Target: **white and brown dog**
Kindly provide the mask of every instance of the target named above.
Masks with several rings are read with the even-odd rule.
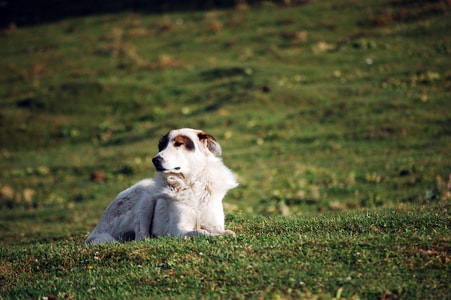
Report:
[[[94,245],[99,243],[138,240],[150,237],[171,236],[187,237],[203,235],[236,235],[233,231],[225,229],[222,199],[228,191],[238,185],[234,175],[222,162],[219,157],[222,151],[221,147],[214,137],[202,131],[186,128],[171,131],[162,137],[158,146],[159,152],[152,160],[157,172],[154,179],[145,179],[120,193],[106,209],[96,227],[88,237],[85,243]]]

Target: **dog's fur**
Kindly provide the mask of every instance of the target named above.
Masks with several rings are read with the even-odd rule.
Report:
[[[225,230],[222,200],[228,190],[238,185],[233,173],[224,165],[219,157],[221,153],[221,147],[214,137],[202,131],[186,128],[171,131],[162,137],[159,143],[159,153],[152,159],[157,172],[154,179],[145,179],[118,194],[111,204],[105,210],[99,222],[85,242],[92,245],[107,242],[138,240],[150,237],[171,236],[188,237],[202,235],[236,235],[232,230]]]

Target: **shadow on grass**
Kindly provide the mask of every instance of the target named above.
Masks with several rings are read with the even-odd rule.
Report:
[[[13,1],[0,1],[0,28],[4,28],[13,24],[20,27],[57,21],[67,18],[100,14],[115,13],[129,11],[147,13],[159,13],[179,11],[192,11],[212,9],[219,9],[235,7],[239,1],[223,0],[200,0],[202,1],[190,0],[186,1],[180,0],[169,0],[165,1],[153,0],[123,0],[101,1],[82,0],[74,2],[70,2],[59,0],[40,0],[36,1],[30,0],[17,0]],[[254,4],[261,2],[261,0],[248,0],[247,3]],[[273,1],[277,3],[283,1]]]

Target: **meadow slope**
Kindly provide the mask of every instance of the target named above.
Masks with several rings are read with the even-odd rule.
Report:
[[[25,26],[12,24],[0,30],[0,281],[0,298],[147,298],[162,296],[174,298],[300,298],[445,298],[449,293],[450,242],[449,235],[451,188],[451,39],[448,32],[451,25],[449,0],[415,1],[404,0],[348,1],[314,1],[256,2],[252,5],[238,4],[219,8],[153,11],[136,9],[52,19],[47,22]],[[237,238],[187,240],[165,239],[87,249],[82,242],[96,223],[105,207],[118,192],[144,177],[154,176],[151,159],[156,152],[159,138],[170,129],[181,127],[200,128],[214,135],[223,147],[223,160],[237,175],[240,185],[224,198],[228,226],[239,233]]]

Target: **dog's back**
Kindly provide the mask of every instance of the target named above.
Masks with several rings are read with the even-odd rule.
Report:
[[[109,206],[105,210],[98,224],[86,240],[87,244],[95,245],[100,243],[135,240],[138,234],[135,232],[137,228],[136,219],[134,218],[135,212],[138,208],[138,203],[146,200],[152,201],[152,188],[154,185],[154,181],[150,179],[144,179],[134,185],[119,193]],[[152,209],[152,211],[146,211],[150,214],[149,217],[153,217],[153,206],[149,205],[146,210]],[[148,232],[149,228],[147,228],[147,236],[143,236],[142,238],[148,237],[149,233]]]

